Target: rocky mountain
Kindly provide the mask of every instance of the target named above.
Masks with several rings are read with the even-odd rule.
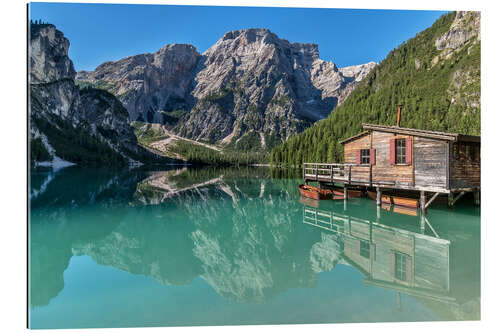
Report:
[[[316,121],[325,117],[346,98],[375,65],[375,63],[338,69],[335,63],[320,60],[318,46],[314,44],[292,43],[280,38],[267,29],[248,29],[228,32],[201,56],[193,46],[174,44],[165,46],[153,54],[142,54],[102,64],[91,72],[84,71],[76,74],[80,85],[90,85],[106,89],[117,96],[127,109],[132,120],[161,123],[178,135],[195,140],[221,144],[233,148],[251,147],[266,150],[293,134],[300,132]]]
[[[170,120],[168,112],[179,109],[186,109],[185,99],[189,92],[189,88],[196,65],[201,56],[193,46],[184,44],[171,44],[163,47],[154,54],[143,54],[132,56],[113,62],[106,62],[100,65],[92,72],[84,71],[78,72],[76,79],[80,81],[92,82],[94,86],[100,87],[109,91],[119,98],[129,113],[131,120],[141,120],[154,123],[163,123]]]
[[[396,124],[397,104],[403,104],[402,127],[476,135],[480,135],[481,51],[480,12],[452,12],[442,16],[433,25],[402,44],[388,54],[386,58],[369,73],[343,103],[323,121],[316,123],[305,131],[289,139],[282,145],[275,148],[271,154],[271,163],[300,165],[304,162],[339,162],[343,160],[343,147],[337,142],[362,131],[361,123],[372,123],[386,125]]]
[[[156,161],[158,157],[138,145],[126,110],[118,99],[108,92],[99,89],[89,88],[81,89],[73,83],[76,75],[72,62],[68,56],[69,42],[55,26],[50,24],[30,24],[29,64],[30,131],[31,159],[32,163],[63,164],[85,164],[89,163],[112,164],[139,163],[149,161]]]

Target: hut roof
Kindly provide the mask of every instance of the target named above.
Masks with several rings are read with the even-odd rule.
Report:
[[[418,129],[406,128],[395,126],[390,126],[371,124],[362,124],[364,131],[354,136],[345,139],[339,142],[343,144],[356,139],[365,135],[372,131],[386,132],[398,134],[402,134],[430,138],[440,140],[450,141],[457,142],[480,142],[480,136],[475,136],[465,135],[457,133],[451,133],[435,131],[424,130]]]

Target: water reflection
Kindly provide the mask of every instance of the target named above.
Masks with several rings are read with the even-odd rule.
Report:
[[[372,221],[349,214],[349,210],[340,212],[336,210],[321,209],[317,203],[304,202],[302,222],[327,231],[326,235],[336,236],[343,244],[341,257],[360,271],[365,276],[364,283],[377,287],[390,289],[398,292],[397,306],[401,308],[400,292],[416,298],[439,313],[442,320],[466,320],[479,319],[480,310],[479,297],[479,263],[480,259],[479,246],[466,237],[461,237],[452,241],[439,237],[432,225],[426,217],[421,217],[418,233],[416,223],[412,227],[400,228],[383,224],[380,220],[380,209],[377,213],[378,221]],[[381,208],[386,211],[400,213],[416,217],[416,211],[387,206]],[[479,230],[473,230],[475,226],[468,226],[468,232],[479,234]],[[398,217],[390,216],[393,220]],[[469,291],[464,293],[464,288]]]
[[[479,313],[479,245],[473,245],[479,230],[447,220],[446,215],[429,218],[440,238],[431,233],[428,227],[421,232],[419,218],[384,210],[376,212],[374,203],[360,198],[347,203],[339,202],[320,203],[299,198],[296,179],[270,178],[268,169],[174,169],[165,171],[133,170],[118,171],[86,170],[68,168],[48,177],[34,173],[40,179],[31,200],[30,251],[30,300],[32,307],[47,306],[64,288],[64,272],[73,256],[89,255],[96,264],[117,268],[128,273],[150,277],[164,285],[188,285],[199,276],[226,299],[242,303],[264,303],[286,290],[317,287],[319,273],[334,270],[337,264],[353,266],[365,276],[364,282],[377,288],[386,288],[412,296],[445,319],[478,319]]]
[[[309,251],[318,233],[295,223],[300,213],[299,203],[290,206],[292,188],[285,189],[288,179],[274,184],[254,173],[242,177],[241,171],[208,169],[200,170],[181,169],[162,172],[147,172],[142,177],[137,174],[130,182],[135,184],[135,191],[125,190],[124,179],[115,175],[110,179],[93,177],[93,182],[80,186],[82,182],[69,170],[52,181],[47,191],[33,202],[31,233],[31,305],[36,306],[45,305],[64,288],[63,273],[73,255],[89,255],[100,265],[109,265],[131,273],[151,276],[161,283],[179,285],[188,284],[197,276],[203,277],[221,296],[239,301],[262,302],[278,292],[289,288],[314,286],[316,275],[309,262]],[[65,189],[61,185],[70,183],[74,184]],[[125,200],[116,200],[119,194]],[[92,210],[86,209],[92,202]],[[116,188],[120,183],[123,188]]]

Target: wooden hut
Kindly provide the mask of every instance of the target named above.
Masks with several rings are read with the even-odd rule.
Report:
[[[424,209],[441,193],[447,193],[450,206],[466,193],[475,192],[475,202],[479,204],[480,174],[480,137],[458,134],[406,128],[395,126],[388,126],[369,124],[362,124],[364,131],[340,142],[344,148],[344,164],[314,163],[304,163],[304,180],[309,181],[317,181],[321,184],[330,183],[342,183],[346,186],[375,187],[380,198],[382,189],[393,189],[421,191],[420,208]],[[430,192],[436,194],[426,203],[425,192]]]

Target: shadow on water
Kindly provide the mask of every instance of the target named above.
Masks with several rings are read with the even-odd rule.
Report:
[[[439,208],[429,211],[428,220],[434,231],[426,224],[425,230],[421,230],[420,217],[401,214],[394,210],[376,209],[375,203],[366,199],[356,199],[347,201],[309,202],[298,196],[296,174],[284,175],[266,168],[227,169],[186,167],[167,170],[114,170],[69,168],[56,171],[32,171],[30,239],[30,303],[33,308],[47,306],[65,287],[63,274],[73,256],[89,256],[96,263],[136,275],[148,276],[165,285],[188,285],[199,276],[223,297],[236,302],[261,304],[292,288],[316,288],[320,272],[333,271],[337,264],[353,267],[363,275],[365,285],[392,290],[415,298],[443,320],[479,319],[480,212],[468,206],[451,211]]]

